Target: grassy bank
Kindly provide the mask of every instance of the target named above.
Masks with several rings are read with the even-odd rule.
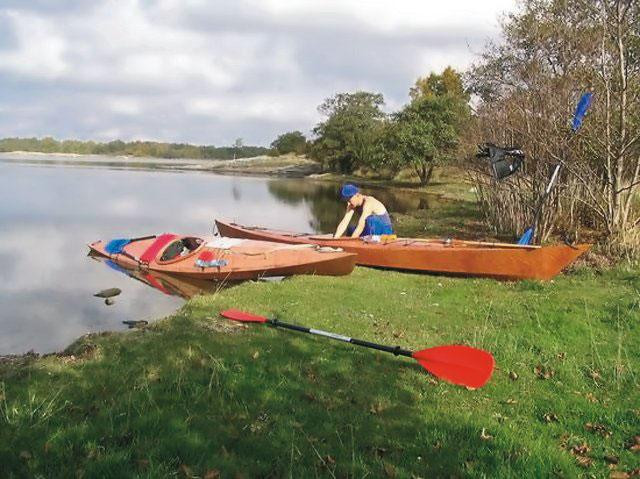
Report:
[[[358,268],[349,278],[299,277],[277,283],[249,283],[190,301],[179,313],[138,332],[85,337],[63,354],[0,365],[0,463],[5,477],[168,477],[344,477],[605,477],[640,467],[640,455],[632,446],[633,436],[640,434],[640,279],[637,273],[618,270],[599,275],[584,269],[548,282],[501,283],[490,280],[455,279]],[[493,351],[498,367],[492,380],[481,390],[471,391],[434,380],[413,362],[319,338],[274,330],[258,325],[246,328],[217,318],[219,310],[235,307],[365,339],[416,349],[443,344],[466,343]]]

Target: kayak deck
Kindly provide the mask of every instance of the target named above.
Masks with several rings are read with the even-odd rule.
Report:
[[[359,238],[334,238],[330,235],[302,234],[256,227],[249,227],[215,220],[220,234],[233,237],[272,241],[294,244],[315,244],[332,247],[339,247],[345,251],[358,254],[357,264],[367,266],[461,276],[488,277],[507,280],[533,279],[548,280],[560,273],[567,266],[589,249],[590,245],[584,244],[573,246],[565,245],[537,246],[479,242],[445,239],[399,238],[384,242],[369,242]]]

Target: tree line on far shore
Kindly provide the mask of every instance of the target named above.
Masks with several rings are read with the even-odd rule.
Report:
[[[8,138],[0,139],[0,152],[7,152],[20,151],[50,153],[86,154],[109,155],[121,155],[139,157],[168,158],[195,159],[214,159],[225,160],[237,158],[244,158],[270,154],[272,150],[261,146],[246,146],[239,137],[232,146],[219,147],[174,143],[165,143],[149,141],[139,141],[125,142],[118,140],[104,143],[91,141],[65,140],[59,141],[50,137],[40,138]]]

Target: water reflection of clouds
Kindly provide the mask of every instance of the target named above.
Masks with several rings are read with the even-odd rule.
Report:
[[[87,243],[99,239],[143,235],[170,231],[209,235],[215,217],[294,230],[307,230],[312,213],[307,203],[287,204],[270,191],[264,178],[234,177],[194,173],[178,173],[100,169],[27,167],[0,163],[0,273],[0,354],[18,353],[33,349],[44,352],[62,348],[86,332],[124,328],[120,321],[127,319],[152,319],[170,314],[182,304],[182,299],[164,294],[87,258]],[[109,308],[91,294],[108,287],[118,287],[124,291]]]

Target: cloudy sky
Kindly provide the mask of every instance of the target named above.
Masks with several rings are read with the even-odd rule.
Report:
[[[514,0],[452,0],[441,2],[417,0],[0,0],[0,136],[53,136],[60,139],[127,140],[140,139],[222,145],[230,144],[239,136],[248,144],[268,145],[279,133],[295,129],[307,133],[320,118],[316,109],[323,99],[337,93],[362,89],[383,93],[390,111],[406,102],[408,90],[417,77],[450,65],[462,70],[471,63],[487,41],[498,37],[498,16],[514,9]]]

